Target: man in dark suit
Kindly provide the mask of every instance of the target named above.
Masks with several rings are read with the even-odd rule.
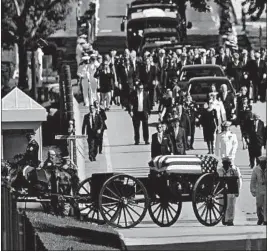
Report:
[[[140,140],[140,136],[139,132],[140,128],[140,123],[142,120],[143,136],[146,145],[150,144],[149,143],[149,134],[148,123],[148,119],[151,113],[151,106],[148,94],[145,90],[144,92],[144,87],[142,83],[139,83],[136,91],[133,91],[131,95],[129,112],[131,117],[132,117],[133,122],[134,132],[135,145],[138,145]]]
[[[83,136],[86,133],[88,137],[87,142],[88,140],[89,153],[89,157],[90,161],[96,161],[97,152],[99,140],[99,137],[102,132],[104,125],[103,119],[102,118],[100,114],[96,112],[96,107],[95,109],[94,105],[90,105],[89,110],[90,108],[90,112],[84,116],[84,118],[82,128],[82,132]]]
[[[197,48],[195,48],[194,51],[194,56],[193,63],[196,64],[201,64],[201,58],[199,53],[199,49]]]
[[[180,126],[180,121],[177,117],[172,123],[172,131],[171,129],[170,134],[174,149],[174,154],[177,155],[184,155],[186,154],[187,144],[186,136],[184,128]]]
[[[223,47],[220,47],[219,50],[219,54],[216,58],[216,64],[220,66],[222,66],[223,70],[226,70],[227,66],[229,62],[229,59],[227,55],[225,55],[225,52]]]
[[[226,114],[226,119],[227,121],[231,121],[233,116],[234,111],[236,106],[235,107],[235,102],[234,95],[230,92],[228,92],[226,84],[222,84],[220,90],[221,91],[219,95],[220,100],[221,100],[224,106]]]
[[[173,145],[171,141],[170,136],[164,132],[164,128],[162,124],[160,123],[158,123],[157,128],[157,132],[152,135],[151,151],[151,155],[152,159],[160,155],[169,155],[174,152]]]
[[[123,62],[119,68],[119,86],[122,92],[121,93],[122,97],[121,97],[123,108],[124,106],[127,110],[128,109],[131,91],[132,92],[134,89],[136,77],[136,74],[132,65],[129,58],[124,58]]]
[[[178,108],[178,117],[180,124],[180,126],[184,129],[187,142],[186,149],[188,149],[189,144],[190,146],[191,138],[191,121],[187,113],[183,110],[183,106],[181,104]],[[183,101],[182,101],[183,103],[185,102]]]
[[[156,70],[156,66],[151,64],[150,56],[145,59],[145,63],[141,65],[139,73],[139,78],[142,83],[143,83],[145,90],[149,92],[149,96],[151,107],[152,108],[153,108],[155,101],[155,88],[157,79]]]
[[[255,102],[260,98],[258,97],[264,94],[262,93],[266,93],[266,82],[262,80],[266,79],[267,66],[265,61],[260,59],[260,54],[261,53],[257,52],[255,54],[255,60],[250,60],[246,68],[249,73],[249,79],[252,81],[254,90],[254,102]],[[264,84],[263,86],[261,85]]]
[[[192,64],[187,58],[187,54],[186,53],[182,53],[181,56],[181,60],[182,61],[178,62],[178,70],[181,71],[182,67],[186,65],[191,65]]]
[[[158,101],[160,100],[164,92],[165,80],[166,75],[165,70],[167,65],[166,62],[165,51],[164,49],[160,49],[158,53],[157,61],[155,65],[156,67],[156,72],[158,83],[156,86],[156,93]]]
[[[39,146],[36,140],[34,139],[35,133],[34,131],[28,133],[27,132],[26,137],[28,141],[28,144],[26,148],[26,153],[25,151],[24,159],[26,163],[27,164],[34,167],[38,167],[39,163],[38,154],[39,150]]]
[[[246,140],[248,144],[249,158],[250,162],[250,166],[252,169],[255,165],[255,159],[256,161],[256,166],[257,164],[258,159],[262,154],[262,146],[264,146],[264,136],[265,128],[264,123],[260,120],[258,115],[253,113],[251,119],[248,120],[247,125],[247,138]]]

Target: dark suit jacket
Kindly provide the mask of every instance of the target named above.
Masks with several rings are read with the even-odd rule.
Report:
[[[147,65],[144,64],[140,66],[139,73],[139,78],[140,80],[143,84],[145,88],[145,89],[149,89],[154,87],[153,82],[153,80],[156,80],[156,66],[151,64],[149,72],[147,72]]]
[[[220,100],[224,103],[223,104],[226,112],[226,114],[231,112],[231,110],[235,108],[234,97],[234,95],[232,93],[228,92],[225,101],[221,92],[219,95]]]
[[[196,64],[201,64],[201,60],[200,56],[198,57],[193,59],[193,63]]]
[[[246,68],[249,73],[249,79],[252,80],[254,85],[259,83],[262,79],[264,73],[266,73],[267,69],[266,62],[262,60],[260,60],[259,67],[258,66],[256,60],[250,60],[246,67]]]
[[[153,158],[160,155],[169,155],[172,153],[174,153],[174,150],[172,142],[170,136],[167,134],[163,133],[163,135],[161,143],[159,142],[158,137],[158,133],[154,133],[152,136],[151,151],[151,157]]]
[[[138,111],[138,98],[137,91],[133,91],[131,94],[130,101],[130,106],[129,110],[131,113],[131,111],[135,113]],[[143,91],[143,112],[147,114],[150,114],[151,112],[151,106],[148,94],[146,91]]]
[[[33,140],[29,142],[26,148],[25,157],[24,157],[26,162],[30,165],[34,165],[32,166],[37,167],[39,165],[38,154],[39,150],[39,146],[37,142],[33,138]]]
[[[187,60],[186,60],[184,65],[182,61],[178,62],[177,67],[178,65],[178,70],[181,71],[182,67],[186,65],[192,65],[193,63],[191,61]]]
[[[98,135],[97,131],[100,130],[102,131],[104,126],[104,123],[102,118],[100,114],[97,113],[96,112],[94,117],[93,128],[90,123],[90,118],[91,114],[89,113],[84,116],[82,128],[82,134],[85,134],[85,130],[88,137],[89,138],[94,138],[98,136]]]
[[[225,55],[223,59],[222,58],[219,54],[216,58],[216,64],[222,66],[222,67],[226,67],[226,69],[229,62],[230,62],[229,57]]]
[[[185,155],[186,153],[187,142],[186,137],[185,130],[181,127],[179,127],[178,133],[175,137],[174,128],[171,129],[170,134],[174,148],[174,154]]]
[[[128,72],[126,66],[122,64],[119,68],[119,74],[118,79],[119,77],[119,82],[122,86],[122,89],[127,90],[133,89],[133,88],[135,84],[136,76],[136,72],[135,72],[133,67],[132,64],[129,66],[129,70]]]
[[[181,127],[185,130],[185,135],[187,136],[191,136],[191,125],[189,116],[184,112],[183,111],[180,119],[180,123]]]
[[[258,147],[256,148],[261,148],[264,144],[265,128],[264,123],[260,120],[258,120],[258,128],[256,133],[255,129],[254,120],[248,120],[247,125],[247,134],[249,141],[250,146],[254,147],[252,148]]]

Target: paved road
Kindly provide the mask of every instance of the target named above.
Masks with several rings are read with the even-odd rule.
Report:
[[[153,223],[147,213],[143,221],[135,228],[127,230],[118,230],[124,235],[126,244],[129,249],[176,249],[189,248],[178,244],[180,242],[184,242],[193,245],[192,250],[197,249],[198,245],[194,241],[198,242],[212,240],[234,240],[243,239],[241,249],[249,249],[251,245],[250,241],[245,244],[245,238],[265,237],[266,227],[256,227],[255,202],[249,191],[249,182],[251,174],[251,170],[248,166],[248,156],[247,151],[242,150],[242,143],[240,142],[235,164],[240,167],[243,177],[243,187],[240,196],[237,201],[235,227],[223,227],[221,224],[215,227],[207,228],[203,227],[195,218],[192,207],[190,203],[184,203],[181,215],[178,221],[173,227],[167,228],[160,228]],[[94,173],[111,171],[130,174],[136,177],[146,177],[149,171],[147,163],[150,159],[150,146],[144,145],[143,142],[138,146],[134,145],[132,122],[130,116],[119,107],[114,106],[111,111],[107,113],[108,118],[107,122],[108,128],[104,136],[104,154],[97,156],[97,162],[93,162],[87,164],[86,176],[90,176]],[[101,51],[111,47],[123,48],[125,34],[120,31],[121,15],[124,15],[127,1],[119,0],[100,0],[99,16],[100,20],[98,28],[99,30],[96,46],[97,50]],[[201,35],[208,32],[212,35],[217,27],[217,8],[213,4],[211,13],[207,16],[197,13],[192,10],[187,10],[187,16],[193,23],[194,28],[192,32],[199,31]],[[206,146],[203,140],[202,131],[197,128],[194,148],[196,150],[187,152],[190,154],[207,153]],[[261,115],[262,119],[266,119],[266,108],[265,104],[257,104],[254,109]],[[150,118],[150,134],[155,133],[155,124],[157,120],[157,115],[153,114]],[[237,135],[240,140],[240,135],[239,128],[232,128]],[[232,249],[236,249],[233,242],[230,243]],[[154,245],[150,247],[146,247],[147,244]],[[216,247],[209,247],[213,250]],[[210,32],[208,27],[212,27]],[[84,149],[87,150],[86,144]],[[85,108],[81,108],[86,112]]]
[[[157,247],[148,247],[158,249],[158,244],[174,244],[183,241],[187,242],[196,241],[241,239],[247,237],[252,238],[265,233],[265,228],[256,226],[257,219],[255,213],[255,200],[251,195],[249,191],[249,182],[251,174],[251,170],[248,166],[248,155],[247,151],[242,149],[242,143],[240,141],[236,159],[236,165],[240,167],[243,177],[243,186],[240,196],[237,201],[235,224],[237,226],[233,228],[224,227],[220,224],[215,227],[207,228],[203,227],[196,219],[192,208],[191,203],[183,203],[182,213],[178,221],[173,227],[167,228],[160,228],[152,222],[148,214],[143,221],[135,228],[127,230],[118,230],[124,235],[126,244],[131,249],[142,249],[137,245],[146,244],[153,244]],[[107,121],[108,129],[105,134],[104,142],[105,140],[104,153],[97,157],[97,162],[89,163],[86,173],[87,177],[94,173],[99,173],[110,171],[130,174],[136,177],[147,177],[149,170],[147,163],[150,159],[150,146],[146,145],[142,142],[139,146],[134,145],[132,122],[130,117],[126,111],[124,111],[119,107],[113,106],[112,110],[107,113],[108,120]],[[202,136],[202,131],[197,129],[195,138],[194,151],[189,151],[188,154],[203,154],[207,153],[206,145],[203,141]],[[155,132],[155,124],[157,120],[157,115],[153,114],[150,118],[149,122],[150,135]],[[265,118],[265,104],[260,103],[254,106],[254,110],[259,112],[261,118]],[[240,135],[239,129],[234,127],[232,130],[236,133],[239,140],[240,140]],[[174,248],[179,248],[176,244]],[[230,232],[234,232],[233,236]]]

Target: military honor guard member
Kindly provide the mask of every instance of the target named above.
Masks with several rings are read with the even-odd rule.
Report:
[[[256,205],[258,220],[257,224],[260,225],[267,225],[267,173],[267,163],[266,156],[260,156],[258,159],[259,163],[258,164],[253,170],[251,178],[250,187],[250,191],[252,195],[252,196],[256,198]]]
[[[234,164],[235,157],[238,146],[238,142],[236,134],[231,132],[230,129],[230,127],[232,123],[229,121],[225,121],[222,125],[222,131],[219,135],[219,144],[215,146],[217,147],[216,148],[215,152],[217,156],[219,153],[220,158],[227,157],[225,156],[230,156],[232,160],[232,164]]]
[[[218,169],[218,173],[220,177],[231,177],[235,176],[239,178],[238,183],[238,192],[239,192],[242,185],[242,177],[239,168],[233,165],[232,164],[232,159],[230,156],[226,156],[222,158],[222,167]],[[235,210],[236,198],[240,195],[231,194],[227,194],[227,208],[225,214],[225,215],[222,221],[223,225],[232,226],[234,225]]]
[[[28,141],[28,146],[27,144],[26,151],[24,157],[26,164],[27,164],[34,167],[38,167],[38,166],[40,162],[38,158],[39,146],[36,140],[34,139],[35,133],[34,131],[33,131],[26,134],[26,137]]]

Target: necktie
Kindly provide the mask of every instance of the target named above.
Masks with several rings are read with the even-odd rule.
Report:
[[[92,113],[92,121],[91,125],[92,124],[91,126],[93,129],[94,125],[94,115]]]

